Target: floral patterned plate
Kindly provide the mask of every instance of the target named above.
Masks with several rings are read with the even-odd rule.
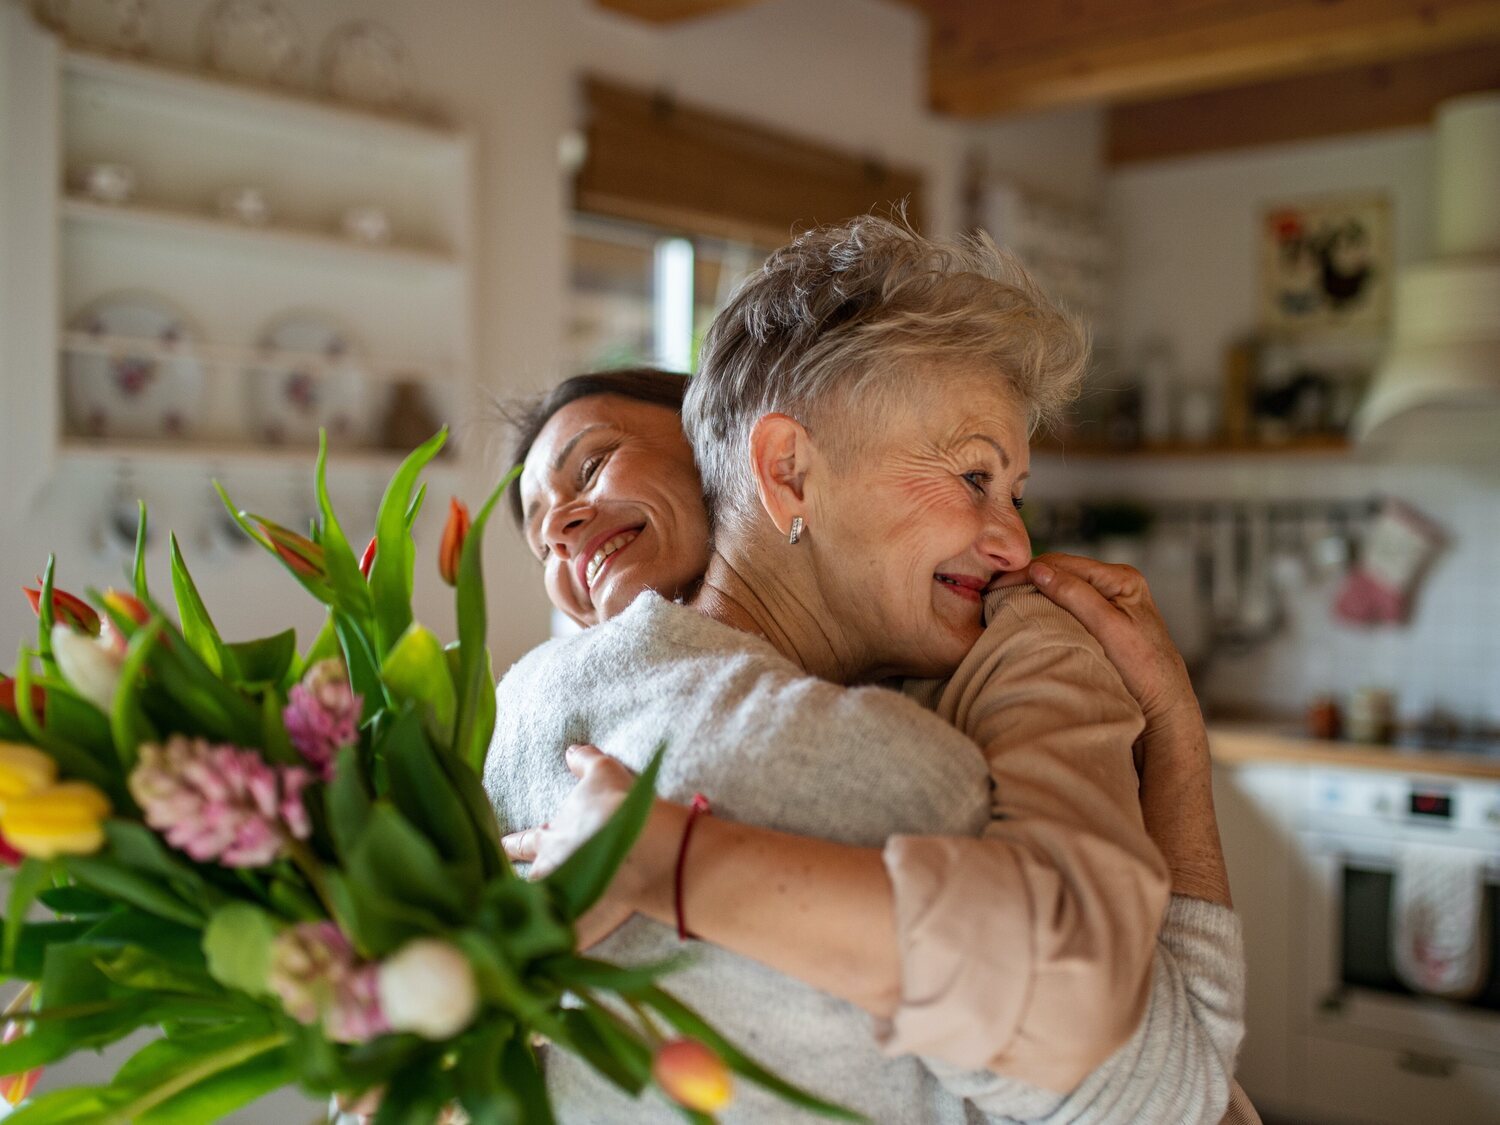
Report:
[[[316,444],[320,427],[327,430],[332,441],[356,445],[368,442],[372,412],[365,366],[358,343],[337,321],[317,312],[293,312],[277,318],[260,334],[259,343],[262,359],[247,371],[252,437],[270,444]]]
[[[257,82],[291,84],[296,82],[304,51],[301,32],[288,9],[276,0],[221,0],[206,14],[201,31],[203,59],[210,68],[220,73]]]
[[[339,27],[329,35],[322,49],[320,66],[324,90],[334,98],[378,109],[389,110],[401,108],[409,98],[411,89],[411,67],[405,46],[392,30],[373,20],[357,20]]]
[[[69,321],[71,330],[90,339],[66,350],[64,366],[65,408],[68,432],[82,436],[126,438],[176,437],[190,435],[199,417],[204,386],[204,369],[192,346],[201,336],[187,316],[164,298],[146,292],[117,292],[97,299]]]

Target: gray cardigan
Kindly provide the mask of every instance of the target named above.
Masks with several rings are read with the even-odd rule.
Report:
[[[977,835],[989,817],[988,771],[984,757],[970,740],[907,698],[882,688],[843,688],[809,677],[762,641],[647,593],[613,621],[540,647],[514,666],[497,687],[498,721],[486,769],[486,787],[506,828],[528,827],[546,821],[573,785],[561,751],[572,742],[594,742],[638,771],[662,739],[669,744],[657,791],[676,802],[705,791],[724,817],[873,848],[900,834]],[[1120,1051],[1066,1096],[982,1071],[963,1070],[936,1060],[883,1054],[871,1017],[854,1006],[733,953],[706,944],[694,946],[694,963],[668,980],[667,987],[713,1020],[731,1039],[781,1075],[881,1122],[946,1123],[1006,1120],[1216,1122],[1223,1113],[1238,1038],[1243,987],[1237,922],[1230,910],[1174,899],[1158,951],[1146,1018]],[[654,1090],[634,1102],[563,1051],[547,1057],[548,1084],[563,1123],[581,1125],[680,1120]],[[637,916],[598,946],[598,956],[627,964],[657,959],[680,948],[670,929]],[[720,1117],[726,1124],[821,1121],[741,1082],[734,1102]]]

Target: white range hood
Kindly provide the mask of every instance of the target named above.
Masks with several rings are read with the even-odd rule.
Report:
[[[1456,98],[1442,104],[1437,115],[1437,259],[1403,269],[1396,279],[1392,343],[1354,424],[1356,438],[1363,442],[1460,447],[1488,439],[1500,451],[1500,90]]]

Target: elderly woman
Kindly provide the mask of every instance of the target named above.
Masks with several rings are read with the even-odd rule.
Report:
[[[1036,623],[1041,598],[1013,598],[1002,639],[980,645],[980,593],[997,574],[1023,568],[1030,553],[1013,506],[1024,480],[1028,417],[1078,365],[1062,319],[1019,279],[995,279],[983,246],[963,256],[871,219],[843,231],[816,232],[774,258],[715,322],[698,382],[709,409],[688,415],[715,509],[715,550],[694,610],[646,595],[603,627],[530,656],[501,683],[502,723],[490,786],[509,824],[540,821],[568,790],[553,757],[561,738],[593,738],[637,765],[664,733],[674,740],[660,787],[669,798],[705,787],[735,820],[826,837],[803,841],[745,823],[701,822],[680,899],[665,893],[686,816],[663,800],[616,890],[615,909],[690,923],[715,945],[676,985],[775,1066],[884,1120],[964,1120],[963,1096],[993,1114],[1123,1120],[1116,1103],[1077,1102],[1097,1076],[1078,1081],[1126,1038],[1137,1021],[1164,888],[1162,864],[1142,832],[1129,750],[1142,721],[1096,647],[1072,633],[1060,644]],[[582,608],[624,573],[637,543],[658,551],[652,506],[591,513],[575,494],[632,460],[630,435],[603,420],[581,428],[547,460],[547,472],[575,481],[573,502],[553,503],[531,490],[544,525],[533,531]],[[546,866],[618,798],[621,769],[582,750],[569,755],[584,779],[552,826],[514,846]],[[635,1108],[560,1059],[548,1075],[568,1120],[631,1120]],[[984,750],[886,690],[834,688],[890,675],[945,675],[969,660],[936,701]],[[610,937],[605,951],[622,958],[659,954],[666,932],[638,918]],[[804,987],[807,983],[873,1013],[889,1052],[922,1052],[947,1088],[911,1058],[881,1058],[862,1014]],[[1154,1053],[1134,1052],[1125,1065],[1161,1073],[1174,1044],[1153,998]],[[1124,1112],[1132,1119],[1211,1119],[1198,1090],[1185,1090],[1193,1114],[1148,1105]],[[1077,701],[1084,683],[1086,722],[1048,731],[1047,699]],[[745,1099],[742,1119],[789,1120],[788,1110]],[[1182,987],[1179,966],[1159,967],[1152,988]],[[1231,997],[1236,966],[1224,963],[1215,978]],[[1232,928],[1232,920],[1204,914],[1203,925]]]

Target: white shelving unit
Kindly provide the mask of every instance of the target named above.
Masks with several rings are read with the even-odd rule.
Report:
[[[465,414],[474,384],[473,145],[469,133],[447,126],[364,111],[308,95],[245,84],[167,64],[115,57],[65,43],[10,9],[6,14],[13,85],[24,82],[27,104],[6,106],[2,122],[19,141],[0,146],[0,159],[19,170],[8,214],[24,214],[30,253],[25,279],[56,293],[48,314],[24,329],[37,337],[8,354],[31,368],[44,348],[52,358],[41,378],[29,379],[30,444],[25,463],[266,467],[311,464],[307,448],[263,444],[259,422],[246,371],[269,360],[262,339],[266,326],[288,313],[314,314],[346,332],[365,376],[367,425],[334,456],[348,470],[388,471],[401,452],[380,447],[382,424],[397,383],[417,383],[435,421],[448,422]],[[152,360],[166,358],[163,344],[79,331],[78,316],[102,297],[121,292],[150,293],[180,310],[193,329],[192,354],[202,365],[202,387],[186,437],[114,437],[68,416],[67,358],[88,353]],[[125,204],[102,203],[80,188],[85,169],[98,164],[122,164],[134,171],[135,189]],[[341,216],[354,206],[378,206],[389,218],[393,239],[377,246],[353,241],[340,232]],[[221,216],[215,203],[223,191],[250,186],[263,192],[272,213],[266,225],[252,226]],[[317,380],[327,365],[319,356],[278,351],[274,358]]]

